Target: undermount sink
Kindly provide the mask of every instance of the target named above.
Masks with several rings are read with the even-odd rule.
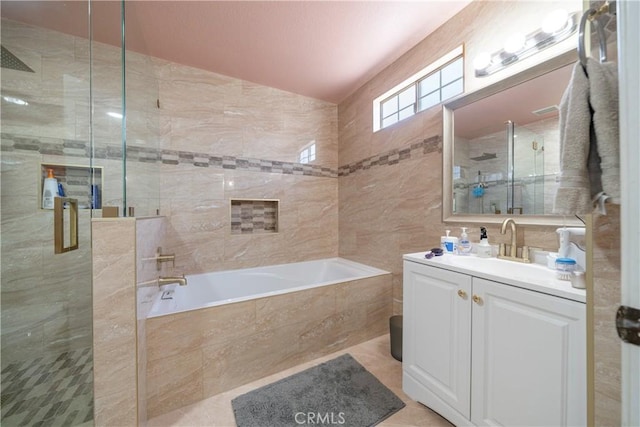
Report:
[[[425,259],[425,252],[404,255],[404,259],[471,275],[545,293],[581,302],[586,302],[586,290],[572,287],[570,281],[560,280],[556,277],[556,272],[542,265],[533,263],[523,263],[495,258],[480,258],[473,255],[465,256],[446,254],[429,259]]]
[[[460,256],[448,255],[447,260],[450,264],[478,271],[486,270],[488,272],[499,270],[503,275],[516,276],[525,278],[529,276],[542,273],[539,269],[540,265],[528,263],[523,263],[496,258],[481,258],[474,256]],[[554,272],[543,266],[543,273],[554,274]]]

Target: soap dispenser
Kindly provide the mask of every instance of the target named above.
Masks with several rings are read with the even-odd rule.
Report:
[[[461,255],[469,255],[471,252],[472,246],[470,242],[466,230],[467,232],[467,227],[461,227],[462,231],[461,235],[460,236],[458,248],[458,253]]]
[[[56,179],[53,174],[53,169],[47,169],[47,176],[44,181],[42,197],[42,209],[54,209],[54,198],[58,196],[58,183]]]
[[[476,247],[476,253],[478,257],[483,258],[488,258],[492,256],[492,249],[488,241],[487,232],[486,227],[481,227],[480,230],[481,231],[480,236],[480,243]]]

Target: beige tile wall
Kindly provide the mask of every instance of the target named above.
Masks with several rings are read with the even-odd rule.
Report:
[[[615,313],[621,301],[621,229],[620,206],[607,204],[607,215],[603,216],[593,213],[593,276],[594,302],[593,306],[594,348],[594,385],[595,401],[593,423],[598,426],[614,426],[621,425],[622,390],[621,381],[621,349],[615,326]],[[607,37],[607,49],[609,61],[617,62],[617,24],[615,16],[606,15],[602,17]],[[592,51],[591,56],[598,57],[598,45],[596,36],[592,33],[591,38]],[[592,0],[588,2],[591,7],[598,7],[602,3]]]
[[[123,218],[93,219],[92,224],[94,243],[93,254],[94,372],[95,426],[127,425],[145,425],[147,418],[146,392],[147,378],[146,314],[159,290],[158,286],[148,283],[166,274],[166,266],[158,272],[155,260],[157,248],[163,246],[165,217],[150,218]]]
[[[621,425],[621,401],[622,397],[621,378],[621,341],[617,335],[615,323],[615,314],[621,302],[620,286],[621,276],[620,205],[607,205],[607,216],[593,214],[593,293],[594,304],[592,310],[593,315],[594,347],[594,391],[595,395],[594,420],[594,425],[603,426]]]
[[[154,217],[150,218],[137,218],[135,231],[136,235],[136,281],[137,287],[136,291],[137,319],[137,381],[138,421],[139,425],[145,425],[147,420],[147,404],[146,400],[147,386],[147,357],[146,332],[147,315],[159,291],[159,287],[152,282],[161,276],[167,276],[171,263],[162,263],[159,271],[155,259],[157,255],[158,248],[163,248],[160,254],[171,255],[168,251],[164,250],[166,218],[162,217]]]
[[[136,220],[129,218],[115,218],[111,219],[94,219],[92,223],[93,245],[93,307],[94,403],[95,407],[94,420],[96,426],[137,425],[138,413],[136,315]]]
[[[328,103],[173,63],[157,61],[163,150],[192,153],[201,160],[187,161],[177,155],[178,163],[162,162],[160,183],[161,214],[167,216],[167,247],[176,253],[176,271],[188,274],[299,261],[337,256],[338,239],[337,228],[338,215],[337,198],[337,106]],[[231,235],[230,198],[264,199],[278,199],[280,208],[278,233],[271,235]],[[303,175],[300,171],[292,173],[258,171],[229,167],[201,167],[209,155],[230,159],[262,159],[274,162],[298,162],[299,151],[311,142],[315,140],[317,159],[314,164],[335,172],[329,177]]]
[[[359,343],[388,332],[388,319],[391,313],[391,275],[385,275],[271,297],[225,305],[148,319],[146,331],[148,363],[147,370],[147,393],[148,416],[153,417],[329,353]]]
[[[176,273],[194,273],[337,256],[337,109],[335,105],[133,53],[127,51],[127,200],[138,215],[155,215],[158,208],[168,217],[166,247],[177,254]],[[2,103],[3,158],[17,162],[3,164],[3,231],[20,233],[19,216],[35,220],[26,228],[44,230],[46,213],[37,211],[39,193],[38,170],[39,162],[77,164],[89,161],[89,47],[88,40],[10,21],[2,20],[2,43],[35,70],[34,74],[2,69],[2,92],[31,102],[27,112]],[[95,42],[93,46],[94,119],[95,165],[104,167],[103,205],[123,206],[123,177],[120,121],[105,114],[120,111],[122,103],[120,49]],[[274,198],[280,200],[280,233],[267,236],[231,236],[229,198]],[[63,302],[54,306],[42,306],[44,321],[24,319],[18,327],[7,321],[10,343],[20,338],[20,349],[42,348],[46,322],[48,333],[56,333],[62,311],[75,329],[74,316],[81,312]],[[273,173],[215,166],[198,168],[190,158],[210,156],[270,160]],[[13,293],[2,295],[7,302],[33,290],[33,269],[17,272],[17,263],[3,263],[3,289]],[[316,173],[280,169],[273,162],[296,163],[299,150],[314,140],[317,148]],[[43,257],[42,241],[28,250],[16,236],[16,246],[3,237],[3,251],[23,260]],[[74,269],[89,268],[88,257],[70,261]],[[17,320],[8,307],[2,314]],[[89,301],[77,303],[86,310]],[[85,149],[68,148],[67,142]],[[24,205],[25,209],[19,212],[10,210]],[[4,277],[13,282],[5,288]]]
[[[481,50],[498,50],[506,34],[517,29],[526,33],[537,27],[548,10],[536,2],[527,1],[521,2],[492,1],[488,2],[474,2],[341,103],[338,108],[339,160],[341,169],[364,159],[394,150],[403,149],[424,140],[437,139],[437,149],[426,152],[411,150],[410,158],[393,165],[378,166],[339,176],[339,255],[393,272],[394,294],[394,313],[402,313],[402,254],[426,250],[439,245],[440,238],[446,228],[451,228],[455,236],[461,231],[441,222],[442,185],[442,160],[441,145],[442,123],[440,106],[434,107],[379,132],[372,133],[372,100],[388,89],[461,44],[465,44],[465,91],[473,91],[576,46],[575,38],[523,61],[488,78],[473,78],[472,59]],[[526,227],[525,236],[528,245],[557,250],[557,236],[552,228]],[[492,226],[488,228],[490,243],[497,243],[505,238],[498,233],[498,227]],[[578,0],[561,3],[569,10],[581,10],[581,5]],[[470,227],[470,236],[474,242],[479,239],[479,227]]]

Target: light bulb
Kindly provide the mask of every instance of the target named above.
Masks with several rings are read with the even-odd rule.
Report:
[[[513,54],[518,52],[524,47],[526,40],[525,34],[520,33],[515,33],[510,36],[505,42],[503,48],[505,52]]]
[[[554,34],[564,29],[567,25],[569,16],[567,11],[563,9],[558,9],[549,13],[545,18],[543,22],[542,31],[548,34]]]
[[[480,52],[475,58],[473,62],[473,65],[474,69],[480,71],[485,69],[488,68],[491,63],[491,56],[489,53],[485,52]]]

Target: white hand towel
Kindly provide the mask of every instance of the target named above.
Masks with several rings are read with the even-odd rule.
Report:
[[[560,136],[560,181],[555,200],[553,213],[563,215],[569,215],[590,213],[592,209],[590,184],[587,165],[589,157],[590,143],[591,114],[589,104],[589,81],[580,62],[574,65],[571,79],[560,103],[560,116],[559,120]]]
[[[602,191],[615,203],[620,203],[620,165],[618,113],[619,109],[618,98],[618,78],[617,65],[611,62],[601,63],[595,60],[589,59],[587,65],[590,93],[590,103],[593,111],[592,118],[596,140],[597,152],[600,158]]]

